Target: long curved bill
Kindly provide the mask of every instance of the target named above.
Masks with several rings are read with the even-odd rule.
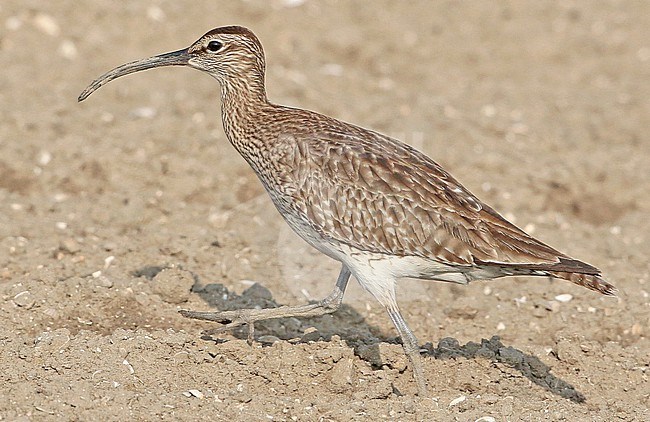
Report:
[[[100,87],[113,80],[122,76],[141,71],[153,68],[167,66],[183,66],[187,65],[190,57],[187,49],[180,50],[151,57],[131,62],[117,67],[101,76],[95,80],[79,95],[78,100],[80,102],[84,100]]]

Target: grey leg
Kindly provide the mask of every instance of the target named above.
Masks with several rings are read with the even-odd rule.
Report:
[[[307,317],[320,316],[334,312],[340,308],[343,298],[345,290],[351,274],[349,269],[343,264],[337,280],[335,288],[327,297],[316,303],[306,305],[294,306],[281,306],[276,308],[258,309],[243,309],[230,311],[214,312],[204,312],[184,310],[178,311],[182,316],[195,319],[219,322],[222,326],[209,331],[210,334],[229,330],[245,324],[249,325],[248,341],[252,343],[254,331],[254,323],[257,321],[280,318],[295,317]]]
[[[388,306],[387,311],[401,338],[404,350],[411,365],[417,386],[419,397],[427,397],[427,387],[421,360],[419,344],[417,339],[404,320],[396,304],[392,306]]]

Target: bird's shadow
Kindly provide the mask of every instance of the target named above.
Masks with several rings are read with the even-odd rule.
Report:
[[[436,348],[430,343],[425,344],[426,355],[439,359],[456,359],[460,358],[473,359],[481,358],[513,368],[537,385],[553,393],[576,403],[583,403],[587,400],[584,395],[568,382],[551,374],[550,368],[537,357],[510,346],[505,346],[496,334],[489,339],[481,339],[480,343],[470,341],[461,346],[457,339],[448,337],[441,339]]]
[[[379,344],[383,342],[398,343],[400,338],[386,335],[381,329],[366,322],[363,316],[350,306],[344,304],[334,314],[308,318],[286,318],[256,322],[255,327],[256,338],[261,339],[267,337],[296,342],[306,342],[315,339],[331,340],[332,336],[338,336],[354,349],[355,354],[375,367],[383,367]],[[461,345],[457,339],[447,337],[440,340],[437,346],[427,343],[422,347],[423,355],[438,359],[487,359],[496,364],[503,365],[513,368],[537,385],[554,394],[577,403],[585,403],[585,396],[569,383],[551,373],[550,368],[537,357],[510,346],[505,346],[498,336],[494,336],[488,340],[483,338],[479,343],[471,341]],[[231,292],[220,283],[200,284],[197,277],[192,291],[197,294],[211,307],[221,311],[251,308],[266,308],[279,306],[268,289],[256,282],[240,295]],[[234,336],[241,339],[247,338],[248,332],[246,327],[239,327],[232,331]],[[203,336],[205,340],[224,342],[211,336]],[[313,329],[305,330],[311,327],[317,330],[315,338]]]

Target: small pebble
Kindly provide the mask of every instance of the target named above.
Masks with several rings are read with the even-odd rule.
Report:
[[[343,73],[343,68],[344,67],[339,64],[334,63],[330,63],[323,65],[321,68],[321,73],[331,76],[341,76]]]
[[[262,336],[261,336],[256,339],[259,343],[266,344],[272,344],[281,340],[277,337],[272,335],[264,335]]]
[[[128,368],[130,374],[134,374],[135,371],[133,367],[128,361],[127,359],[124,359],[122,363]]]
[[[56,309],[52,308],[48,308],[43,311],[43,313],[46,315],[51,318],[56,318],[58,315],[58,313]]]
[[[80,251],[80,249],[81,249],[79,245],[75,240],[71,238],[67,238],[62,241],[59,247],[61,250],[70,254],[74,254]]]
[[[453,308],[447,311],[447,317],[454,318],[470,320],[476,317],[478,313],[478,309],[467,306],[463,307]]]
[[[55,193],[53,196],[54,201],[58,203],[60,203],[68,199],[68,195],[64,193],[60,192],[59,193]]]
[[[291,8],[300,6],[304,4],[306,0],[282,0],[281,2],[284,7]]]
[[[272,300],[273,296],[271,291],[260,283],[254,282],[252,285],[243,292],[242,291],[242,295],[250,298],[259,299]]]
[[[560,309],[560,304],[558,301],[552,300],[554,301],[549,301],[545,304],[545,308],[550,311],[553,312],[558,312]]]
[[[81,324],[90,326],[93,325],[93,321],[86,319],[82,319],[84,318],[77,317],[77,322],[79,322]]]
[[[59,54],[68,60],[72,60],[78,58],[78,51],[76,46],[74,42],[70,40],[65,40],[60,43],[59,49]]]
[[[147,18],[151,20],[156,22],[160,22],[164,21],[166,17],[165,13],[160,7],[156,6],[151,6],[149,7],[148,7],[146,12],[147,16]]]
[[[496,107],[492,104],[486,104],[481,108],[481,112],[484,116],[488,117],[492,117],[496,115],[497,111]]]
[[[520,297],[522,298],[515,298],[514,300],[517,307],[519,307],[527,302],[527,297],[525,296]]]
[[[110,113],[106,112],[102,112],[100,115],[100,121],[102,121],[104,123],[110,123],[114,121],[114,115]]]
[[[55,19],[51,16],[43,13],[38,13],[33,19],[33,23],[37,29],[46,34],[52,36],[58,36],[60,33],[60,28],[58,24]]]
[[[232,399],[233,399],[242,403],[247,403],[251,401],[253,397],[246,387],[242,384],[238,384],[236,387],[236,390],[232,391],[230,395]]]
[[[101,275],[99,277],[95,278],[95,285],[101,287],[107,288],[111,288],[113,287],[113,283],[108,277]]]
[[[466,400],[466,396],[462,395],[454,399],[450,402],[448,407],[452,407],[461,403],[465,401]]]
[[[200,391],[196,389],[189,389],[187,393],[191,394],[189,395],[200,399],[204,398],[204,394]]]
[[[570,294],[562,294],[555,296],[555,298],[554,299],[559,302],[565,303],[571,301],[573,298],[574,297]]]
[[[417,406],[414,400],[406,400],[404,403],[404,411],[409,414],[413,414],[416,413],[417,409]],[[436,400],[438,399],[433,399]]]
[[[487,404],[493,404],[497,402],[498,402],[499,398],[500,397],[494,394],[485,394],[484,396],[483,394],[482,400]]]
[[[151,119],[156,116],[157,112],[155,108],[149,107],[139,107],[132,110],[131,109],[130,115],[136,118],[147,119]]]
[[[35,303],[35,300],[30,291],[24,291],[19,293],[14,296],[13,301],[17,306],[22,307],[26,309],[30,309]]]
[[[111,264],[114,261],[115,257],[113,256],[108,256],[108,257],[104,259],[104,269],[107,269]]]
[[[309,327],[304,330],[301,340],[304,342],[311,342],[318,341],[320,338],[320,334],[318,330],[314,327]]]
[[[51,161],[52,157],[51,153],[45,150],[41,150],[39,154],[38,155],[37,160],[38,164],[42,166],[46,166]]]
[[[136,294],[134,298],[136,302],[142,306],[146,306],[150,305],[151,302],[151,298],[146,293],[142,292],[140,294]]]
[[[5,22],[5,26],[8,30],[15,31],[21,28],[23,24],[23,21],[17,16],[12,16],[8,18],[7,18]]]

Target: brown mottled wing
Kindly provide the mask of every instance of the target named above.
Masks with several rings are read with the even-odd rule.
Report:
[[[398,141],[358,127],[345,125],[337,130],[332,125],[325,131],[296,138],[297,148],[291,159],[294,163],[291,178],[296,190],[292,193],[294,204],[298,211],[305,214],[315,230],[325,237],[367,251],[404,256],[420,256],[453,265],[500,264],[516,264],[532,268],[576,271],[575,261],[533,238],[503,218],[491,208],[483,204],[435,162],[415,149]]]

